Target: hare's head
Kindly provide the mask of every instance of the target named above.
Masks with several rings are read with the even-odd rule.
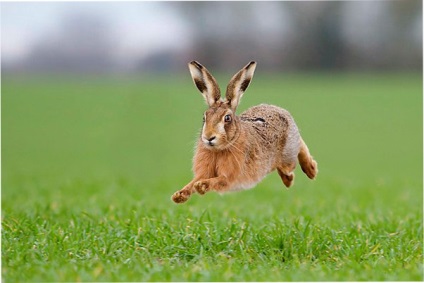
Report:
[[[201,136],[202,141],[207,148],[219,150],[224,149],[230,146],[232,141],[239,135],[239,120],[235,113],[238,105],[242,96],[249,85],[254,73],[256,66],[256,62],[251,62],[232,77],[227,87],[225,99],[222,99],[219,87],[215,79],[204,66],[195,61],[189,62],[189,69],[193,80],[196,86],[202,94],[209,108],[204,114],[203,119],[203,126]]]

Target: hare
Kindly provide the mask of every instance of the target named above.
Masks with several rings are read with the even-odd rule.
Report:
[[[209,108],[203,114],[203,127],[197,145],[193,161],[194,178],[183,188],[172,195],[172,200],[176,203],[182,203],[188,200],[192,194],[196,192],[201,195],[212,190],[220,193],[252,188],[268,174],[276,169],[286,187],[290,187],[294,180],[294,170],[298,160],[303,171],[311,180],[317,176],[317,163],[310,154],[307,146],[301,137],[298,129],[292,117],[288,111],[273,105],[262,104],[250,108],[237,117],[236,110],[242,96],[251,82],[256,66],[256,62],[252,61],[232,77],[226,89],[226,98],[222,100],[219,87],[215,79],[206,68],[196,61],[192,61],[188,65],[194,83],[204,98]]]

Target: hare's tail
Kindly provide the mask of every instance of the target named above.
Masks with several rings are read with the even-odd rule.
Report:
[[[317,163],[310,154],[309,150],[302,138],[300,138],[301,142],[299,154],[298,155],[298,159],[302,170],[310,179],[314,179],[317,175],[318,171]]]

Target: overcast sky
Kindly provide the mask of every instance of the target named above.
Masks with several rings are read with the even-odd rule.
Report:
[[[328,7],[335,3],[322,1],[312,2],[285,2],[283,6],[279,1],[230,2],[208,3],[199,8],[200,3],[192,2],[177,3],[148,1],[134,2],[1,2],[1,58],[3,66],[17,65],[26,59],[43,58],[35,51],[43,43],[45,55],[52,51],[66,51],[64,47],[77,51],[92,46],[95,56],[101,47],[108,48],[107,57],[122,68],[133,67],[151,55],[166,54],[162,51],[182,51],[195,54],[201,52],[202,45],[196,42],[203,38],[205,46],[209,46],[209,42],[221,40],[214,50],[224,52],[237,50],[237,38],[246,39],[243,46],[253,46],[251,50],[243,50],[246,56],[254,55],[265,60],[269,50],[279,50],[289,53],[276,55],[291,57],[301,53],[298,48],[312,37],[307,31],[317,32],[315,28],[324,19],[337,18],[337,24],[328,25],[339,29],[329,35],[340,36],[344,48],[348,47],[356,56],[361,55],[363,60],[380,56],[382,63],[400,53],[399,61],[411,62],[416,57],[406,56],[422,48],[422,15],[417,17],[414,1],[344,1],[334,13]],[[83,35],[86,28],[95,28],[85,34],[88,41],[71,35],[70,32],[80,31]],[[98,40],[91,40],[92,34],[99,35]],[[330,13],[316,13],[326,8]],[[315,41],[326,40],[322,34]],[[97,23],[106,28],[96,29]],[[405,3],[397,6],[389,5],[394,3]],[[97,44],[85,44],[92,42]]]
[[[63,18],[72,14],[88,14],[105,20],[113,32],[119,36],[121,50],[116,50],[116,55],[121,57],[143,56],[153,51],[157,51],[166,48],[184,48],[191,43],[188,36],[190,27],[166,6],[159,2],[44,2],[38,3],[27,2],[1,3],[2,61],[20,60],[27,55],[34,42],[41,37],[56,33]]]

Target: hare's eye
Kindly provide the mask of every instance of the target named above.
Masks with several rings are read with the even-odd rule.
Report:
[[[229,115],[225,115],[224,120],[226,122],[231,122],[231,116]]]

